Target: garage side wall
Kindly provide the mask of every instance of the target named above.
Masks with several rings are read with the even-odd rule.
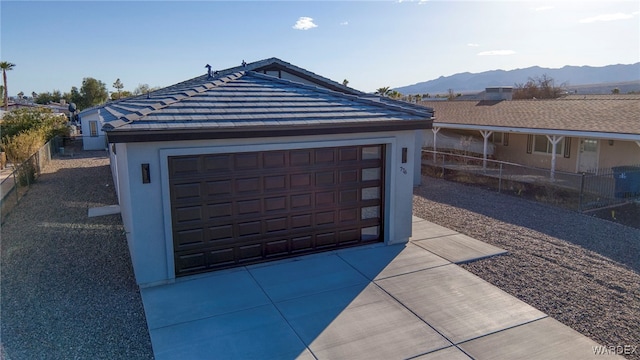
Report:
[[[117,148],[118,168],[121,187],[121,207],[137,282],[144,287],[174,281],[173,244],[171,222],[171,207],[169,187],[168,157],[173,156],[216,153],[263,151],[286,149],[331,147],[373,144],[384,144],[386,148],[386,161],[384,227],[385,243],[390,244],[406,242],[411,235],[415,144],[416,139],[414,131],[402,131],[382,134],[378,133],[334,135],[330,137],[321,136],[251,139],[238,139],[207,141],[181,141],[161,143],[127,143],[124,157],[119,147]],[[142,173],[142,164],[149,164],[149,183],[143,183]],[[406,153],[403,163],[403,147]],[[122,170],[124,165],[127,169],[126,173]]]

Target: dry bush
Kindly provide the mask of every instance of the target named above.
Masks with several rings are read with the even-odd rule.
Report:
[[[3,149],[6,153],[8,160],[15,164],[21,163],[26,160],[40,148],[44,145],[45,141],[43,130],[39,129],[31,129],[10,137],[4,138]]]

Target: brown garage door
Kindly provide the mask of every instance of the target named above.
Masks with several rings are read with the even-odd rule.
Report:
[[[382,241],[383,228],[384,145],[343,147],[240,153],[196,155],[169,157],[170,187],[176,276],[179,276],[316,252]]]

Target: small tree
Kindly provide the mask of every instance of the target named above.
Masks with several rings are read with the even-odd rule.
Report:
[[[117,90],[117,99],[120,99],[121,97],[121,91],[124,87],[123,83],[121,82],[119,78],[117,78],[117,79],[113,84],[112,86]]]
[[[527,82],[523,84],[515,84],[512,99],[551,99],[560,97],[565,90],[566,86],[564,83],[556,87],[554,79],[545,74],[540,77],[533,78],[529,78]]]
[[[619,88],[615,88],[611,90],[612,94],[616,95],[619,94],[620,94],[620,90]]]
[[[106,86],[102,81],[90,77],[88,78],[84,78],[82,85],[80,89],[80,93],[82,98],[82,102],[76,104],[80,110],[86,108],[92,107],[106,102],[108,98],[108,92]]]

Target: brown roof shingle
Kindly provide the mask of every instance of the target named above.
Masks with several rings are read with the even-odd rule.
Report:
[[[433,108],[435,112],[434,126],[441,124],[459,124],[534,129],[581,131],[626,134],[640,134],[640,95],[626,95],[622,96],[610,95],[579,97],[579,95],[550,100],[520,100],[492,102],[486,101],[424,101],[420,104]]]

